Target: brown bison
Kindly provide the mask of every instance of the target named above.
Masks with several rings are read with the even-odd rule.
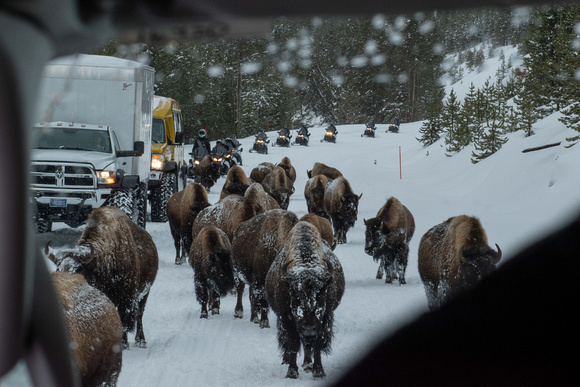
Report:
[[[203,185],[209,193],[211,188],[217,181],[221,177],[220,166],[218,163],[215,163],[210,155],[206,155],[195,167],[194,172],[194,181]]]
[[[238,165],[234,165],[228,170],[225,183],[220,194],[220,199],[232,194],[243,196],[250,184],[249,180],[246,175],[243,169]]]
[[[204,225],[214,225],[218,228],[226,233],[230,241],[233,239],[234,230],[243,222],[250,219],[263,211],[259,204],[252,200],[238,195],[229,195],[215,204],[202,210],[195,219],[192,228],[192,238],[195,238]]]
[[[196,297],[201,306],[201,313],[200,318],[208,318],[208,301],[212,314],[219,314],[220,304],[220,296],[225,296],[234,286],[234,280],[231,262],[231,244],[226,234],[221,230],[212,225],[207,225],[202,228],[192,244],[190,252],[190,264],[194,271],[194,277]]]
[[[57,272],[52,272],[52,279],[60,299],[64,318],[70,337],[70,347],[81,376],[82,386],[115,386],[122,366],[122,324],[118,313],[113,303],[100,291],[88,284],[82,275]]]
[[[285,156],[277,165],[283,168],[284,169],[287,176],[293,184],[295,182],[296,178],[296,171],[289,158]]]
[[[502,255],[501,248],[496,244],[497,252],[488,246],[487,236],[478,218],[461,215],[449,219],[427,231],[421,238],[418,255],[418,265],[419,273],[425,288],[428,304],[432,310],[437,308],[459,293],[474,286],[481,278],[494,270]]]
[[[287,210],[288,208],[290,197],[294,192],[293,184],[288,178],[283,168],[276,165],[271,172],[265,177],[261,183],[265,191],[277,201],[281,208]]]
[[[304,194],[306,201],[308,213],[314,213],[325,218],[330,219],[330,217],[325,208],[324,204],[324,200],[326,185],[332,180],[324,175],[316,175],[308,180],[305,185]]]
[[[333,231],[331,222],[327,219],[323,217],[317,215],[313,213],[308,213],[303,216],[298,220],[302,221],[306,221],[311,223],[316,226],[321,234],[322,239],[328,243],[332,250],[334,250],[336,246],[336,243],[334,239]]]
[[[176,253],[175,264],[181,264],[186,261],[192,241],[192,235],[191,233],[193,222],[200,211],[211,205],[208,201],[208,196],[204,186],[198,183],[190,183],[182,190],[172,195],[168,201],[167,208],[167,213],[171,232],[174,242]]]
[[[275,164],[268,162],[261,162],[257,167],[253,168],[253,169],[250,174],[250,178],[253,182],[262,183],[262,182],[267,175],[274,169],[275,165]]]
[[[232,244],[233,256],[232,264],[237,285],[237,303],[235,309],[235,317],[243,319],[243,307],[242,300],[245,284],[249,285],[251,311],[250,320],[255,323],[259,323],[261,328],[269,327],[268,314],[269,310],[264,291],[266,275],[277,254],[282,247],[290,230],[298,221],[297,215],[289,211],[276,209],[261,214],[241,224],[235,232]]]
[[[339,261],[321,237],[317,228],[309,222],[298,221],[289,234],[286,243],[272,264],[266,278],[266,296],[268,303],[277,316],[278,336],[279,346],[283,353],[283,362],[289,365],[286,378],[298,378],[297,354],[302,344],[304,352],[303,368],[307,371],[312,371],[315,378],[321,378],[325,376],[321,360],[321,352],[329,353],[333,334],[334,311],[338,306],[344,292],[345,281],[343,271]]]
[[[333,167],[331,167],[319,162],[316,162],[313,167],[313,169],[307,172],[308,177],[311,178],[318,175],[323,175],[327,176],[331,180],[333,180],[344,175],[337,169]]]
[[[383,272],[386,274],[385,279],[385,283],[392,283],[396,277],[400,284],[405,284],[405,273],[408,261],[409,249],[408,245],[415,231],[415,225],[414,218],[411,213],[398,199],[391,196],[378,212],[376,217],[363,221],[366,227],[365,242],[365,253],[372,256],[375,262],[379,261],[379,266],[376,277],[378,279],[382,279]]]
[[[358,207],[358,203],[363,194],[359,195],[354,194],[349,182],[343,177],[338,177],[327,184],[325,191],[324,204],[327,211],[332,221],[334,232],[334,236],[338,244],[342,244],[347,242],[346,234],[349,228],[353,227],[357,219]]]
[[[244,197],[250,199],[259,204],[264,212],[273,209],[279,209],[280,207],[278,203],[273,197],[265,192],[262,185],[259,183],[252,183],[245,192]]]
[[[136,328],[135,343],[137,347],[146,348],[146,342],[143,330],[142,319],[149,292],[157,274],[158,266],[158,253],[152,238],[145,230],[138,226],[119,208],[106,206],[92,210],[80,239],[75,247],[58,251],[56,255],[50,252],[49,257],[57,266],[57,271],[82,274],[89,284],[101,291],[114,303],[120,316],[123,328],[123,349],[129,349],[127,334]]]

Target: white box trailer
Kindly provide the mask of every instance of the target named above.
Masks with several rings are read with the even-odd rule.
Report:
[[[154,69],[142,63],[112,57],[93,55],[75,55],[54,60],[44,68],[38,103],[34,138],[49,136],[48,128],[57,129],[57,125],[64,126],[72,137],[78,133],[79,139],[75,146],[60,144],[47,147],[41,144],[35,144],[32,154],[33,175],[32,182],[33,201],[36,205],[37,230],[44,231],[55,221],[64,221],[73,226],[82,223],[92,208],[103,205],[120,205],[144,228],[147,203],[147,190],[151,161],[151,146]],[[86,131],[91,128],[96,130],[95,125],[108,131],[110,138],[110,152],[105,156],[84,143],[88,137]],[[83,163],[92,168],[94,183],[91,187],[85,178],[83,185],[75,184],[80,178],[65,174],[67,170],[81,171],[72,167],[72,161]],[[105,170],[114,174],[115,182],[108,185],[99,180],[98,175]],[[51,208],[53,203],[59,203],[60,208]],[[55,135],[63,136],[62,132],[54,131]],[[59,172],[61,177],[51,178]]]

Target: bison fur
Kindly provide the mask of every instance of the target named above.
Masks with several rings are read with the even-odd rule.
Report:
[[[334,232],[334,236],[338,244],[342,244],[347,242],[346,234],[349,228],[353,227],[357,219],[359,201],[362,195],[355,195],[347,179],[343,177],[338,177],[328,183],[325,190],[325,196],[324,200],[325,208],[329,215],[332,221]]]
[[[248,188],[244,194],[245,198],[252,200],[260,205],[263,211],[265,212],[272,209],[278,209],[281,207],[276,200],[272,196],[265,192],[264,187],[259,183],[252,183]]]
[[[333,180],[344,175],[337,169],[333,167],[328,166],[325,164],[318,162],[316,162],[313,167],[313,169],[307,172],[308,177],[311,178],[318,175],[323,175],[327,176],[331,180]]]
[[[330,217],[324,205],[324,200],[326,185],[332,180],[324,175],[316,175],[308,180],[305,185],[304,194],[306,200],[307,208],[308,212],[324,217],[330,220]]]
[[[243,169],[238,165],[234,165],[228,170],[225,183],[220,194],[220,199],[232,194],[243,196],[250,184],[249,180],[246,175]]]

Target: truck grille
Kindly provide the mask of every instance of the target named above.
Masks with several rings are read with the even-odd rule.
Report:
[[[97,186],[97,181],[95,172],[91,167],[81,164],[44,163],[33,163],[31,173],[32,173],[31,184],[39,188],[52,188],[56,187],[73,188],[93,188]]]

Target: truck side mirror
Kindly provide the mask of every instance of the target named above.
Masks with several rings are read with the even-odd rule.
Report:
[[[183,142],[184,133],[182,132],[177,132],[175,135],[175,143],[178,144],[182,144]]]
[[[144,153],[144,149],[145,149],[143,141],[135,141],[134,144],[134,148],[135,156],[142,156]]]

